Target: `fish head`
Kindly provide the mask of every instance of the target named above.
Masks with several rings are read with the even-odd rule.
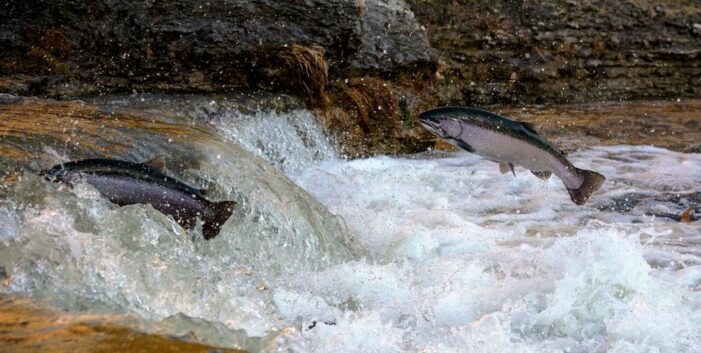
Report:
[[[425,112],[420,115],[419,118],[421,125],[433,134],[443,139],[452,140],[459,139],[462,132],[461,120],[456,116],[452,114],[447,114],[439,109]]]
[[[76,179],[76,173],[67,168],[62,164],[60,164],[48,169],[41,170],[40,175],[44,177],[47,181],[54,182],[59,182],[70,183]]]
[[[62,165],[58,165],[48,169],[43,169],[40,171],[40,175],[44,177],[47,181],[55,182],[59,182],[60,175],[63,171]]]

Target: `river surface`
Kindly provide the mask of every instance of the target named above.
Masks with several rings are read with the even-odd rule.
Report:
[[[236,105],[203,98],[183,106],[149,96],[130,96],[96,101],[103,111],[122,111],[128,107],[149,111],[150,122],[195,129],[197,138],[140,140],[132,149],[114,153],[114,157],[137,159],[164,153],[171,159],[194,154],[199,162],[171,167],[168,173],[211,189],[212,199],[236,199],[241,205],[216,239],[206,243],[197,232],[186,232],[171,219],[146,206],[115,207],[86,184],[73,189],[47,183],[31,172],[41,166],[15,167],[0,196],[0,293],[51,301],[52,307],[75,312],[119,316],[140,331],[164,334],[211,345],[266,352],[701,352],[701,222],[701,153],[682,153],[645,145],[582,145],[568,157],[576,166],[601,172],[608,180],[584,207],[573,204],[561,182],[554,177],[544,182],[518,166],[515,175],[501,174],[496,164],[465,152],[431,151],[415,155],[346,160],[337,145],[316,122],[313,113],[303,109],[242,109]],[[92,152],[47,139],[45,144],[34,140],[23,142],[47,163],[96,155]],[[95,133],[97,142],[120,140]],[[158,128],[159,133],[186,134],[182,131]]]

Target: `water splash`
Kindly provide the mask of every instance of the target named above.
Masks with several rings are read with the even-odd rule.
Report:
[[[211,121],[229,138],[238,142],[247,149],[280,169],[286,174],[292,174],[297,173],[317,162],[337,158],[339,154],[336,142],[326,135],[311,112],[304,110],[295,110],[290,112],[279,114],[272,111],[259,111],[253,114],[245,114],[234,110],[218,116]]]
[[[72,310],[102,311],[131,314],[153,322],[173,316],[182,315],[224,325],[231,330],[244,330],[249,336],[263,336],[286,324],[280,317],[269,288],[279,277],[340,263],[353,257],[352,238],[343,223],[310,198],[308,194],[293,184],[276,168],[242,148],[238,143],[220,135],[211,124],[195,123],[187,118],[146,116],[148,124],[137,123],[127,126],[119,121],[116,129],[148,148],[114,157],[135,160],[134,155],[165,155],[171,163],[167,172],[196,184],[207,179],[212,200],[232,199],[238,202],[235,212],[214,241],[203,241],[198,231],[188,232],[179,227],[172,219],[145,205],[118,207],[103,199],[90,185],[81,185],[72,189],[48,182],[27,170],[12,184],[3,189],[0,201],[0,219],[6,221],[0,236],[0,266],[8,277],[0,279],[0,291],[52,299],[55,305]],[[148,130],[152,120],[160,123],[159,127],[175,127],[184,132],[195,131],[198,137],[184,143],[164,137],[160,130]],[[61,145],[46,146],[75,160],[87,156],[63,150]],[[223,344],[244,347],[240,335],[233,335]],[[100,143],[109,144],[111,138],[120,139],[120,133],[105,133]],[[221,336],[204,336],[203,341],[222,340]],[[200,325],[198,321],[179,320],[184,325]],[[184,153],[198,160],[176,159]],[[103,129],[110,131],[112,121],[105,120]],[[47,148],[31,145],[39,151]]]
[[[1,291],[55,298],[59,305],[74,310],[127,312],[140,318],[140,328],[166,334],[190,335],[203,342],[265,352],[394,352],[413,351],[436,352],[698,352],[701,345],[701,225],[655,216],[661,212],[676,213],[693,204],[701,174],[701,155],[677,153],[650,147],[596,147],[571,156],[576,166],[603,172],[609,180],[584,208],[572,204],[561,182],[554,177],[545,182],[517,168],[517,178],[500,174],[495,164],[466,153],[418,155],[410,159],[381,157],[350,161],[339,159],[333,144],[324,138],[309,111],[247,111],[214,103],[205,113],[201,104],[177,114],[164,113],[164,121],[191,126],[207,133],[207,139],[181,145],[150,139],[149,152],[199,156],[196,168],[177,170],[192,180],[209,180],[213,198],[235,198],[242,205],[215,241],[193,240],[167,217],[145,206],[114,207],[86,186],[70,190],[49,185],[30,174],[4,192],[0,207],[0,264],[8,274],[0,280]],[[636,194],[665,203],[647,201],[612,207],[612,200],[625,198]],[[329,209],[340,220],[309,199],[307,192]],[[345,221],[356,236],[354,244],[342,225]],[[198,124],[198,116],[210,124]]]
[[[701,155],[676,153],[657,148],[620,146],[594,149],[574,154],[571,159],[578,166],[603,172],[610,179],[585,207],[573,206],[562,183],[555,178],[545,182],[517,169],[518,178],[500,175],[495,164],[465,153],[410,159],[379,157],[348,162],[336,161],[324,162],[292,177],[336,214],[342,215],[359,236],[358,242],[372,252],[373,263],[363,261],[336,265],[321,272],[297,277],[293,285],[307,297],[318,297],[332,308],[357,313],[357,317],[340,316],[344,325],[359,328],[369,324],[361,318],[374,314],[381,317],[370,330],[403,329],[401,350],[473,352],[508,351],[567,351],[696,352],[701,340],[701,299],[699,295],[701,266],[698,245],[701,233],[699,222],[686,224],[652,216],[656,209],[641,207],[625,212],[603,208],[612,196],[633,192],[661,195],[671,192],[681,198],[699,191],[696,181],[701,180]],[[360,338],[347,337],[338,326],[324,326],[324,338],[318,338],[319,333],[304,335],[313,348],[316,340],[337,338],[339,347],[356,347]],[[306,317],[327,319],[334,311],[308,311]],[[393,352],[398,348],[391,343],[376,346],[375,352]],[[681,212],[685,204],[668,205],[673,212]]]

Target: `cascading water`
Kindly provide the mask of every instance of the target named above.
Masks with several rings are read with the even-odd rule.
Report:
[[[240,105],[209,98],[158,101],[145,97],[152,110],[159,106],[162,122],[195,130],[198,137],[178,142],[131,127],[125,131],[138,145],[120,156],[136,161],[159,153],[187,163],[173,171],[189,180],[208,181],[212,199],[234,198],[241,204],[218,238],[208,243],[180,229],[172,220],[147,206],[114,207],[86,185],[72,190],[48,184],[30,173],[2,192],[0,207],[0,263],[7,273],[0,290],[55,300],[56,305],[76,310],[132,313],[143,330],[180,335],[191,333],[201,342],[263,351],[316,352],[701,352],[701,225],[671,219],[690,206],[699,214],[701,155],[677,153],[658,148],[624,146],[587,148],[570,157],[575,165],[605,173],[608,181],[586,206],[574,206],[557,177],[544,182],[517,167],[517,178],[499,173],[496,164],[466,153],[428,153],[407,158],[379,157],[350,161],[340,158],[334,146],[307,110],[241,109]],[[102,102],[113,109],[133,106],[142,96]],[[331,211],[321,208],[307,193]],[[90,155],[68,155],[73,159]]]
[[[82,150],[59,144],[47,145],[27,139],[25,148],[44,158],[22,174],[18,181],[3,188],[0,203],[0,218],[5,221],[0,239],[0,267],[6,275],[0,285],[0,292],[21,294],[50,299],[58,306],[78,310],[130,313],[151,320],[158,320],[180,313],[209,322],[225,324],[229,329],[245,329],[249,336],[262,336],[273,328],[286,325],[274,303],[270,287],[278,278],[348,260],[353,257],[352,238],[342,221],[328,212],[271,165],[242,148],[240,144],[221,135],[212,124],[194,121],[181,114],[163,114],[99,121],[100,131],[88,136],[90,121],[66,122],[66,135],[77,129],[75,145],[94,141],[106,145],[128,144],[132,147],[109,157],[138,161],[161,155],[171,164],[168,173],[208,188],[211,200],[236,200],[239,205],[216,239],[204,242],[198,232],[186,232],[169,218],[148,206],[138,205],[117,208],[86,184],[72,189],[47,182],[35,174],[38,169],[56,163],[55,155],[65,155],[69,160],[105,155],[92,149]],[[221,338],[213,343],[237,346],[238,336]],[[277,116],[270,113],[260,118],[274,122]]]
[[[696,207],[701,177],[701,155],[678,153],[656,148],[620,146],[584,150],[571,157],[575,165],[600,171],[610,180],[586,207],[574,206],[561,182],[554,177],[544,183],[518,167],[517,178],[499,173],[496,164],[464,152],[410,159],[379,157],[348,162],[326,161],[292,178],[335,212],[343,216],[358,236],[359,244],[373,252],[374,262],[362,261],[340,264],[298,281],[298,289],[337,305],[351,297],[361,309],[344,313],[340,324],[309,333],[308,341],[318,352],[362,343],[352,331],[383,332],[382,336],[369,336],[377,351],[493,352],[497,351],[550,352],[650,352],[698,352],[701,346],[701,250],[701,227],[697,222],[688,224],[648,215],[656,212],[677,215],[687,207]],[[638,207],[627,211],[611,205],[626,195],[645,195],[657,208]]]

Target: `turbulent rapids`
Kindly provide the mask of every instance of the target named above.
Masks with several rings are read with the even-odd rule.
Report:
[[[608,180],[585,206],[575,206],[554,177],[544,182],[524,173],[518,178],[500,174],[493,163],[466,152],[428,152],[418,155],[345,160],[308,110],[245,110],[232,103],[202,98],[186,104],[136,96],[109,99],[99,102],[104,109],[119,111],[139,103],[152,111],[177,106],[177,111],[100,123],[86,139],[94,149],[46,139],[27,139],[16,143],[40,159],[21,168],[5,160],[13,172],[0,194],[0,293],[50,300],[52,305],[69,311],[126,315],[138,330],[178,336],[208,344],[264,352],[700,352],[701,343],[701,223],[677,221],[680,214],[691,207],[694,215],[701,213],[701,154],[680,153],[649,146],[588,146],[567,156],[578,167],[600,171]],[[140,161],[159,154],[184,161],[168,173],[197,187],[207,187],[213,200],[236,200],[238,206],[217,237],[209,241],[190,237],[174,220],[147,205],[114,206],[87,183],[64,189],[48,183],[34,172],[65,160],[107,156]],[[127,136],[137,141],[132,149],[99,150]],[[61,127],[72,131],[72,121]]]

